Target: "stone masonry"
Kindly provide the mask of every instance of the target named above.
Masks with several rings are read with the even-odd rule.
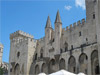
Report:
[[[58,10],[57,13],[55,21],[55,28],[53,29],[51,24],[50,17],[48,16],[45,29],[45,36],[42,38],[38,40],[35,40],[32,35],[26,33],[20,30],[15,32],[10,35],[10,41],[11,41],[10,45],[10,49],[9,68],[9,75],[18,75],[22,74],[29,75],[34,75],[43,72],[47,74],[49,74],[55,72],[59,70],[64,69],[71,72],[76,73],[82,72],[89,75],[96,75],[100,74],[100,33],[100,0],[85,0],[86,4],[86,20],[84,19],[81,20],[72,24],[68,27],[64,28],[62,28],[62,23],[59,12]]]

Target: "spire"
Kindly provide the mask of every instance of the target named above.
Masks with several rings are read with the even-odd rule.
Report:
[[[46,24],[46,27],[45,28],[51,27],[51,24],[50,17],[48,16]]]
[[[57,12],[55,23],[62,23],[61,20],[59,12],[59,9]]]

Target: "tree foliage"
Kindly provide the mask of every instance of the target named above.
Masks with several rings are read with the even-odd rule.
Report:
[[[3,75],[8,73],[7,69],[0,67],[0,75]]]
[[[0,67],[0,75],[3,75],[4,73],[4,69]]]

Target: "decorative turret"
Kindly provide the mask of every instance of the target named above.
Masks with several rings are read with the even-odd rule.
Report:
[[[45,51],[44,56],[47,56],[48,50],[48,46],[47,46],[50,41],[51,41],[52,33],[53,30],[51,24],[50,17],[48,16],[45,29],[45,48],[46,52],[45,50],[44,53]]]
[[[59,11],[58,9],[55,21],[55,46],[56,44],[55,48],[56,46],[55,51],[58,51],[55,53],[58,53],[59,55],[60,51],[60,41],[59,40],[61,39],[62,29],[62,24],[59,12]]]
[[[45,39],[48,43],[51,39],[52,28],[51,24],[50,17],[48,16],[45,29]]]
[[[55,35],[61,37],[62,29],[62,24],[59,12],[59,9],[57,12],[55,23],[55,33],[57,33],[57,35]],[[59,34],[58,35],[58,33],[59,33]]]
[[[61,23],[62,24],[59,12],[59,9],[57,12],[55,23]]]
[[[52,28],[50,18],[48,15],[46,26],[45,28]]]

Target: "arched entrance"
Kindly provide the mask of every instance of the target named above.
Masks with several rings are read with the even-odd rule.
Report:
[[[52,73],[56,71],[56,64],[54,63],[56,63],[54,59],[52,59],[51,61],[50,59],[48,70],[49,68],[49,73]]]
[[[35,67],[35,74],[39,74],[39,66],[37,64]]]
[[[16,64],[15,68],[14,69],[14,73],[15,75],[19,75],[20,73],[20,68],[19,64]]]
[[[59,63],[59,69],[61,70],[62,69],[66,69],[65,66],[66,68],[65,62],[66,61],[62,58]]]
[[[48,73],[48,69],[46,64],[44,62],[42,65],[41,72],[48,74],[46,73]]]
[[[76,71],[76,61],[74,56],[71,56],[68,61],[68,70],[71,72],[75,73]]]
[[[99,62],[98,55],[98,51],[96,50],[94,50],[91,55],[91,65],[92,71],[92,75],[96,75],[100,74],[99,69]]]
[[[87,68],[88,64],[87,66],[88,62],[88,58],[86,54],[84,53],[82,53],[79,57],[79,58],[80,70],[79,68],[80,72],[87,74],[88,72],[87,73],[88,66]]]

